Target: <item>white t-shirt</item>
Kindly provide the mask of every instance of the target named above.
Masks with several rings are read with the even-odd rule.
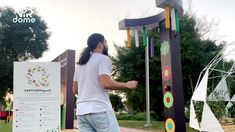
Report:
[[[112,110],[112,106],[110,101],[109,98],[109,94],[107,89],[102,88],[99,82],[99,75],[105,74],[111,76],[111,60],[108,56],[98,53],[93,53],[90,58],[86,65],[78,65],[75,71],[74,78],[74,82],[75,80],[78,84],[78,91],[77,106],[77,110],[76,115],[82,115],[92,113],[97,113],[109,110]]]

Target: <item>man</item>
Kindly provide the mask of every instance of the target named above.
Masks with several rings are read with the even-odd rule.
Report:
[[[108,47],[105,40],[104,36],[98,33],[94,33],[89,37],[87,41],[88,47],[85,48],[80,57],[78,64],[78,66],[75,71],[74,80],[74,94],[78,94],[77,101],[77,110],[76,115],[78,115],[78,126],[79,132],[120,132],[120,130],[109,98],[108,90],[134,89],[136,88],[138,84],[137,81],[129,81],[125,83],[115,81],[111,79],[111,60],[108,56]]]

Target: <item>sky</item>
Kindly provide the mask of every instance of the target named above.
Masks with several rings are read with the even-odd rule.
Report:
[[[0,6],[11,6],[17,9],[21,9],[27,6],[38,8],[38,14],[45,20],[48,25],[51,36],[48,41],[49,45],[49,50],[44,53],[42,58],[35,60],[41,62],[39,61],[47,62],[52,60],[67,49],[76,50],[78,56],[86,46],[86,42],[89,35],[96,32],[100,33],[104,35],[109,45],[110,53],[115,55],[115,50],[113,44],[124,45],[124,41],[126,40],[126,31],[119,30],[118,22],[125,18],[135,18],[151,16],[163,11],[162,9],[156,7],[155,0],[85,0],[0,0]],[[200,19],[210,22],[213,18],[218,25],[216,29],[213,29],[213,33],[208,37],[214,38],[220,41],[226,41],[229,43],[235,40],[235,25],[234,27],[235,19],[234,15],[235,13],[235,0],[183,0],[184,10],[194,12]]]

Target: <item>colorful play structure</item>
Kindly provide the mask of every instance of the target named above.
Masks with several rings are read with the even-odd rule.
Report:
[[[168,132],[186,132],[185,126],[184,105],[183,87],[182,78],[180,46],[179,20],[179,18],[183,13],[182,0],[156,0],[157,7],[164,8],[165,11],[156,15],[144,18],[134,19],[125,19],[119,22],[119,30],[127,30],[127,47],[130,48],[131,46],[131,31],[132,29],[135,37],[135,43],[138,48],[139,44],[139,32],[142,31],[143,39],[143,44],[145,49],[146,69],[146,100],[147,116],[146,127],[151,126],[150,121],[149,95],[149,39],[147,35],[147,30],[150,29],[157,28],[159,32],[159,36],[161,55],[162,79],[163,100],[164,104],[165,126],[165,130]],[[150,45],[151,57],[154,53],[154,40],[152,37],[150,40]]]

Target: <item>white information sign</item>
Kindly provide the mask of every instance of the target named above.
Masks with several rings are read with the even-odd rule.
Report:
[[[60,132],[60,63],[54,62],[14,62],[14,91],[13,114],[13,132]]]

